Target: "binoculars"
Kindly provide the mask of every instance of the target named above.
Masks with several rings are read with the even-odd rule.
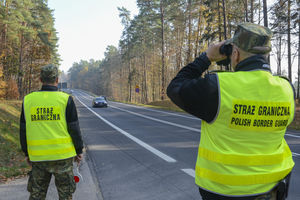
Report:
[[[230,63],[231,62],[230,57],[232,53],[232,45],[230,44],[223,44],[219,49],[219,53],[223,55],[226,55],[227,57],[226,59],[216,62],[217,66],[218,65],[228,66]]]

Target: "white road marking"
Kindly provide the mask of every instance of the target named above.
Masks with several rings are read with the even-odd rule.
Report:
[[[185,129],[199,133],[200,133],[200,129],[193,128],[186,126],[170,122],[163,120],[158,119],[144,115],[133,112],[120,108],[113,106],[110,105],[110,107],[132,114],[138,116],[148,119],[162,123],[174,126]]]
[[[202,131],[199,129],[193,128],[178,124],[177,124],[170,122],[162,120],[161,120],[147,116],[140,114],[125,110],[126,109],[122,109],[114,106],[109,106],[115,109],[118,109],[122,111],[130,113],[134,115],[135,115],[145,118],[155,121],[156,121],[170,125],[176,126],[181,128],[186,129],[200,133]],[[287,136],[291,137],[300,138],[300,136],[289,134],[284,134]],[[295,157],[296,157],[300,156],[300,154],[293,152],[292,151],[292,155]],[[81,94],[82,97],[88,100],[91,100],[87,98]],[[84,94],[86,93],[80,92]],[[91,95],[86,94],[89,96]]]
[[[197,120],[201,121],[201,119],[194,117],[186,116],[174,113],[172,113],[164,111],[154,109],[141,107],[142,106],[138,106],[122,103],[118,102],[114,102],[112,103],[120,104],[125,106],[132,107],[140,109],[147,110],[154,112],[162,113],[165,114],[177,116],[184,118],[190,119]]]
[[[113,128],[130,139],[137,143],[159,157],[168,162],[175,163],[173,162],[177,162],[176,160],[169,156],[163,153],[149,145],[144,142],[133,136],[127,132],[121,129],[107,120],[102,117],[97,113],[90,108],[85,104],[77,97],[76,97],[79,102],[94,114],[100,119]]]
[[[124,112],[125,112],[138,116],[148,119],[162,123],[174,126],[185,129],[190,130],[195,132],[200,133],[201,130],[199,129],[193,128],[186,126],[170,122],[163,120],[157,119],[152,117],[137,113],[130,111],[120,108],[110,105],[109,107],[120,110]],[[82,97],[87,99],[86,97],[82,96]]]
[[[181,169],[182,171],[191,176],[194,178],[195,178],[195,171],[192,169]]]
[[[82,95],[80,96],[87,100],[92,100]]]
[[[140,106],[132,105],[124,103],[118,102],[112,102],[118,104],[119,104],[130,107],[134,107],[135,108],[147,110],[160,113],[171,115],[177,116],[189,119],[197,120],[201,121],[201,119],[197,118],[198,117],[186,116],[174,113],[172,113],[164,111],[148,108],[145,108]],[[80,93],[84,93],[82,94],[92,97],[90,98],[94,98],[92,96],[88,94],[81,91],[80,92]]]
[[[300,154],[298,153],[292,152],[292,154],[295,158],[296,157],[300,156]]]
[[[296,135],[288,134],[284,134],[287,136],[291,137],[300,138],[300,136]]]

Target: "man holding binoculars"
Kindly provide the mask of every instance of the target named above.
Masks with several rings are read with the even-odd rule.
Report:
[[[294,165],[291,152],[284,138],[285,130],[294,118],[294,92],[290,82],[281,77],[272,75],[267,59],[268,54],[271,50],[271,39],[272,33],[268,28],[251,23],[243,23],[238,26],[233,38],[210,46],[205,52],[181,70],[168,86],[167,94],[174,103],[184,110],[202,119],[201,132],[201,138],[199,146],[195,172],[195,181],[204,200],[227,200],[231,199],[254,200],[286,199],[288,190],[290,175]],[[230,63],[234,72],[222,72],[203,74],[209,67],[211,62],[224,63]]]

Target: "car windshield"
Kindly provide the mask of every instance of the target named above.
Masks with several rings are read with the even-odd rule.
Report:
[[[105,100],[105,98],[103,97],[98,97],[94,100]]]

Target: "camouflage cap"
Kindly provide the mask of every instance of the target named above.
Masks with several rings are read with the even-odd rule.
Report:
[[[55,81],[58,76],[58,67],[52,64],[47,64],[49,65],[44,65],[46,66],[41,67],[41,71],[40,76],[42,81],[45,82],[46,82],[50,83],[55,82]]]
[[[225,44],[229,44],[230,43],[234,44],[238,47],[247,52],[253,53],[256,54],[265,54],[270,52],[271,50],[271,40],[272,34],[271,30],[266,27],[251,23],[246,22],[248,23],[245,23],[239,24],[237,28],[233,37],[225,42]]]

